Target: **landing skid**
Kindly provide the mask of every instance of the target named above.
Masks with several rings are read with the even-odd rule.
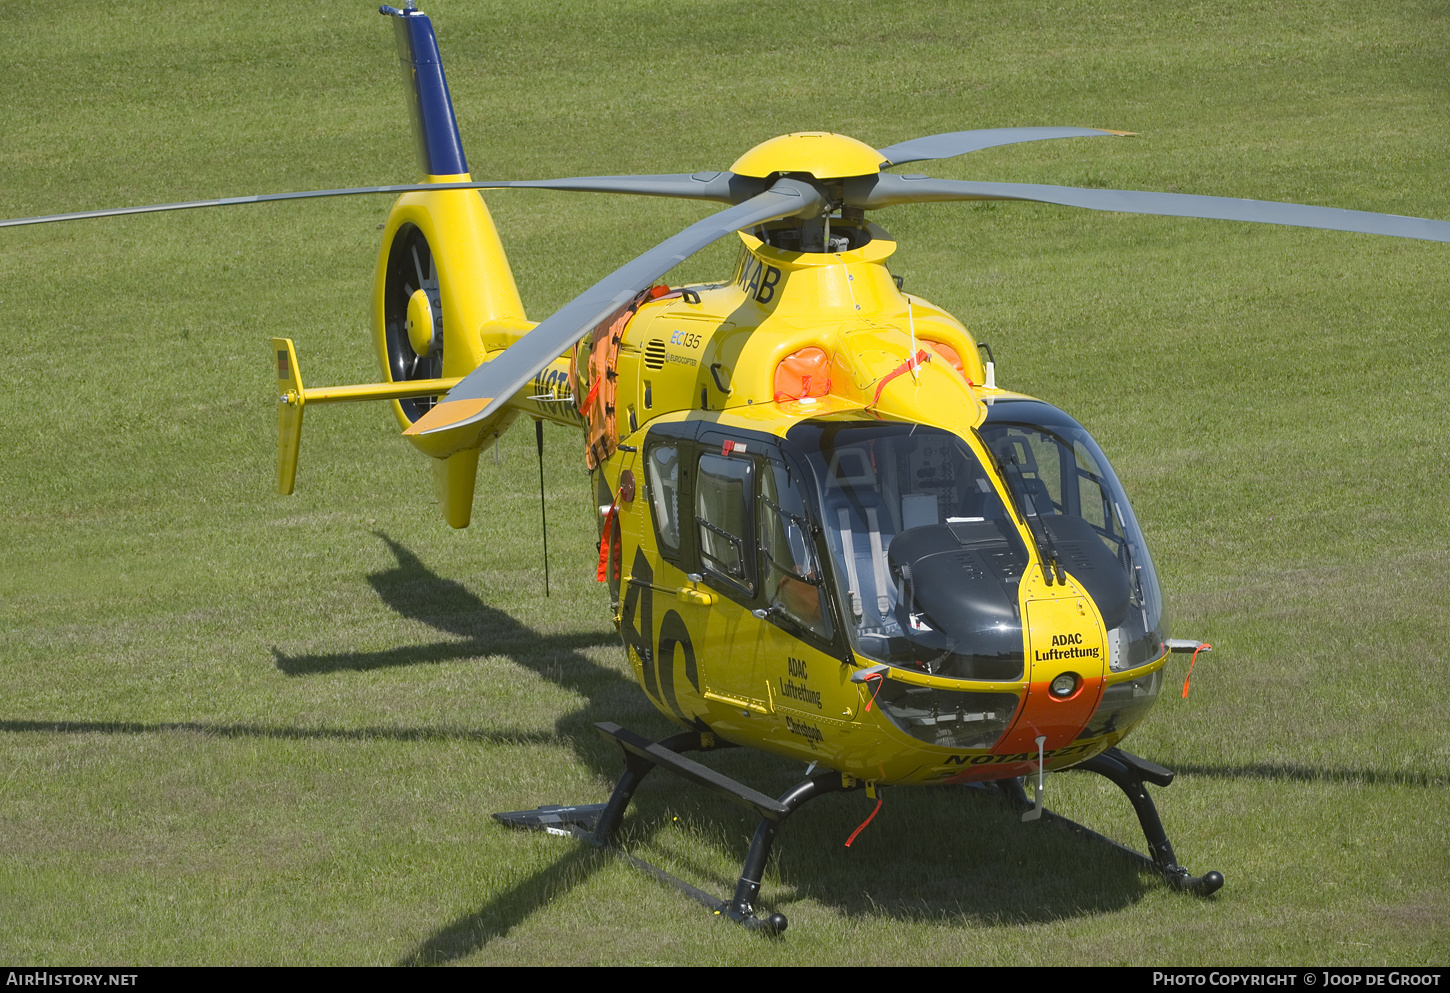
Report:
[[[654,743],[612,722],[597,723],[599,732],[622,747],[626,767],[607,803],[570,806],[548,805],[533,810],[495,813],[494,818],[506,825],[573,837],[616,852],[629,863],[684,893],[716,914],[725,916],[751,929],[776,936],[787,928],[787,918],[778,913],[759,919],[753,910],[771,848],[782,822],[807,801],[827,793],[858,789],[866,785],[833,771],[810,777],[773,799],[680,754],[686,751],[708,751],[735,746],[708,733],[687,731]],[[647,862],[613,847],[613,839],[630,799],[647,774],[659,767],[756,812],[761,817],[732,897],[728,901],[717,898]],[[1173,779],[1173,772],[1115,748],[1075,767],[1106,776],[1124,790],[1135,808],[1152,853],[1151,859],[1047,810],[1043,818],[1060,822],[1086,836],[1109,843],[1152,867],[1177,889],[1206,897],[1223,886],[1223,876],[1215,870],[1197,878],[1178,865],[1143,782],[1166,786]],[[1010,801],[1023,810],[1031,807],[1019,779],[997,783]]]
[[[775,799],[760,793],[678,753],[685,751],[706,751],[735,746],[708,733],[682,732],[656,744],[609,721],[595,724],[600,733],[620,745],[627,765],[607,803],[568,807],[546,806],[530,811],[506,812],[492,815],[503,824],[577,837],[600,847],[612,847],[612,838],[634,793],[646,775],[658,766],[756,812],[761,817],[731,900],[720,900],[636,857],[620,852],[630,863],[685,893],[715,913],[729,918],[749,928],[774,935],[784,931],[788,923],[783,914],[772,914],[763,919],[755,916],[754,905],[771,848],[782,822],[808,800],[827,793],[860,788],[862,784],[847,785],[839,772],[824,773],[806,779]]]
[[[1117,748],[1112,748],[1066,771],[1082,770],[1103,775],[1120,788],[1132,803],[1151,853],[1151,857],[1100,834],[1049,810],[1043,810],[1043,819],[1060,823],[1081,835],[1110,845],[1157,872],[1175,889],[1199,896],[1209,896],[1224,885],[1224,876],[1215,869],[1197,877],[1178,864],[1171,844],[1163,828],[1154,804],[1145,787],[1145,781],[1164,788],[1173,782],[1175,774],[1170,770]],[[996,784],[1019,811],[1026,811],[1034,807],[1019,779],[999,780]]]

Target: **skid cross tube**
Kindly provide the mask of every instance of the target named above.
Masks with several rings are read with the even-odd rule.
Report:
[[[684,750],[705,750],[720,747],[734,747],[732,743],[722,742],[711,734],[708,745],[701,732],[684,732],[655,743],[612,722],[602,722],[595,725],[602,735],[616,742],[623,749],[626,766],[595,829],[595,837],[600,844],[608,845],[630,799],[644,777],[654,768],[660,767],[735,802],[754,810],[763,817],[783,817],[790,812],[782,804],[678,753]]]
[[[768,935],[777,935],[787,927],[787,918],[777,913],[762,919],[755,916],[754,904],[776,835],[787,817],[809,800],[827,793],[858,789],[866,785],[835,772],[820,773],[793,786],[777,799],[761,793],[678,753],[686,751],[709,751],[737,746],[708,732],[685,731],[655,743],[612,722],[600,722],[595,729],[620,746],[626,765],[607,803],[569,806],[547,805],[533,810],[495,813],[494,818],[504,824],[578,838],[602,848],[611,848],[633,865],[680,890],[716,914]],[[612,841],[630,801],[645,777],[657,766],[755,812],[760,818],[731,900],[721,900],[614,846]]]
[[[652,769],[659,767],[757,813],[760,818],[731,901],[714,903],[712,909],[750,928],[777,935],[787,927],[785,915],[773,914],[762,920],[754,915],[754,904],[774,840],[784,820],[807,801],[821,795],[860,787],[846,786],[839,772],[822,773],[805,780],[774,799],[677,753],[683,750],[705,750],[734,745],[697,732],[685,732],[655,743],[610,721],[595,724],[600,733],[620,745],[627,766],[593,828],[592,840],[597,844],[608,846],[637,787]],[[685,885],[687,893],[695,888]]]
[[[609,847],[629,801],[644,778],[659,762],[659,755],[668,755],[679,762],[709,773],[708,769],[679,756],[676,752],[737,747],[733,744],[696,731],[681,732],[655,744],[612,723],[595,725],[604,735],[621,744],[624,749],[626,769],[617,782],[609,802],[568,806],[546,805],[533,810],[495,813],[493,818],[509,826],[543,830],[553,833],[578,837],[601,847]],[[619,738],[619,733],[628,736],[628,745]]]
[[[1062,824],[1084,837],[1107,844],[1160,874],[1175,889],[1201,896],[1208,896],[1224,886],[1224,878],[1219,871],[1211,871],[1197,878],[1178,864],[1151,797],[1144,786],[1145,781],[1161,787],[1167,787],[1174,779],[1174,772],[1148,760],[1116,748],[1110,749],[1063,772],[1080,770],[1098,773],[1113,781],[1128,797],[1138,817],[1151,853],[1151,857],[1050,810],[1043,810],[1043,819]],[[1010,805],[1020,813],[1034,807],[1020,778],[995,781],[995,785]]]
[[[728,783],[733,782],[709,769],[678,754],[684,751],[710,750],[736,746],[697,731],[682,732],[655,743],[611,722],[602,722],[595,725],[601,734],[619,744],[624,754],[626,769],[617,782],[609,800],[603,808],[593,829],[593,841],[602,846],[608,846],[634,793],[647,774],[660,764],[684,777],[716,789],[715,785],[705,780],[710,776]],[[769,801],[768,797],[757,794],[761,799]]]

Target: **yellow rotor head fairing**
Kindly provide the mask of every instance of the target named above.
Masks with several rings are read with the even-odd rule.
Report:
[[[884,156],[874,148],[854,138],[827,132],[800,132],[777,137],[763,142],[745,153],[730,168],[737,175],[762,178],[778,173],[805,173],[821,180],[877,174],[887,162]]]

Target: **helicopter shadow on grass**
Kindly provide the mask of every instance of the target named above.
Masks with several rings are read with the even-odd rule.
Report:
[[[587,696],[599,680],[634,686],[620,675],[579,653],[583,650],[618,644],[618,636],[598,632],[546,636],[527,627],[497,608],[490,607],[460,583],[440,577],[426,567],[413,552],[384,533],[373,533],[389,547],[397,562],[394,568],[367,575],[368,581],[385,605],[401,616],[462,639],[372,652],[353,652],[290,656],[273,647],[277,668],[291,677],[444,662],[484,656],[506,655],[522,666]]]
[[[1043,921],[1126,906],[1153,884],[1130,864],[1069,833],[1020,825],[1009,807],[972,791],[951,788],[939,790],[887,790],[882,813],[849,850],[841,843],[872,809],[859,793],[825,798],[793,816],[773,859],[773,876],[764,895],[771,905],[807,899],[835,907],[846,915],[880,915],[926,921]],[[586,650],[618,643],[612,634],[543,635],[486,603],[460,583],[437,576],[410,549],[380,533],[396,560],[396,567],[366,577],[383,602],[395,612],[452,636],[449,641],[382,651],[291,656],[274,649],[277,667],[291,677],[502,656],[589,701],[556,721],[556,740],[570,744],[586,767],[607,782],[623,769],[620,754],[592,726],[609,719],[659,737],[669,730],[631,678],[588,657]],[[624,845],[660,852],[671,870],[723,897],[732,891],[756,824],[752,815],[704,790],[684,789],[662,774],[650,778],[635,797],[619,834]],[[551,901],[609,863],[610,855],[579,843],[561,842],[557,861],[437,930],[401,959],[401,965],[439,964],[462,959],[508,933]],[[782,792],[803,776],[798,764],[753,750],[729,748],[712,756],[709,765],[767,792]],[[675,833],[683,829],[703,838],[708,866],[701,861],[699,837],[681,846]],[[541,796],[539,802],[578,802],[579,798]]]
[[[614,633],[545,634],[531,629],[503,611],[487,604],[458,581],[444,579],[429,569],[412,551],[387,535],[374,532],[396,557],[396,567],[366,576],[384,604],[399,615],[453,636],[451,640],[372,652],[353,652],[290,656],[273,647],[277,668],[293,677],[504,656],[517,665],[589,701],[582,709],[561,716],[555,725],[556,740],[569,743],[592,771],[610,780],[618,774],[618,753],[593,730],[593,723],[621,716],[636,720],[654,715],[629,677],[590,658],[586,650],[620,645]],[[480,682],[480,695],[487,695],[487,682]]]
[[[490,606],[461,583],[441,577],[426,566],[414,552],[386,534],[374,532],[395,556],[395,567],[366,576],[381,601],[394,612],[450,636],[448,640],[378,651],[291,655],[273,647],[277,669],[291,677],[472,660],[496,662],[499,655],[586,700],[587,704],[558,718],[551,740],[571,747],[585,767],[606,782],[615,779],[623,767],[619,752],[595,731],[594,723],[620,719],[647,732],[668,733],[661,717],[651,708],[633,680],[588,656],[588,650],[621,645],[615,633],[545,634],[528,627],[498,608]],[[556,896],[561,888],[578,884],[607,862],[607,857],[591,848],[561,849],[561,858],[550,867],[488,901],[483,907],[444,926],[403,959],[401,964],[428,964],[456,960],[504,935]],[[539,802],[574,802],[578,798],[540,797]],[[488,692],[486,682],[479,681],[480,695]]]
[[[792,905],[818,905],[841,917],[915,922],[932,926],[1015,926],[1118,911],[1164,884],[1152,872],[1103,843],[1082,838],[1053,823],[1021,824],[1015,810],[982,791],[946,788],[884,791],[891,816],[879,814],[848,850],[842,843],[873,808],[860,794],[842,794],[807,805],[792,817],[772,855],[758,914],[782,910],[794,916]],[[617,839],[623,848],[722,899],[732,893],[756,823],[755,817],[722,799],[661,775],[651,778],[636,795]],[[608,865],[612,855],[580,842],[557,838],[559,857],[515,887],[494,895],[473,912],[456,917],[398,960],[400,966],[440,965],[464,959],[506,935],[540,909]],[[788,772],[793,764],[741,750],[730,757],[767,767],[731,771],[715,755],[710,765],[757,785],[774,780],[765,793],[801,778]],[[660,885],[659,901],[688,901]],[[652,913],[647,903],[628,912],[646,917]],[[708,910],[699,908],[700,922],[711,921]]]

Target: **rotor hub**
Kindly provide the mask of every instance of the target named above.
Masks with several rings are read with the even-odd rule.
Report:
[[[822,180],[877,174],[887,162],[886,158],[874,148],[856,139],[843,135],[824,132],[799,132],[773,138],[756,146],[742,155],[731,167],[731,173],[762,179],[773,174],[807,174]]]
[[[419,289],[413,292],[409,299],[407,308],[406,329],[410,344],[418,357],[426,356],[431,352],[434,336],[433,306],[425,290]]]

